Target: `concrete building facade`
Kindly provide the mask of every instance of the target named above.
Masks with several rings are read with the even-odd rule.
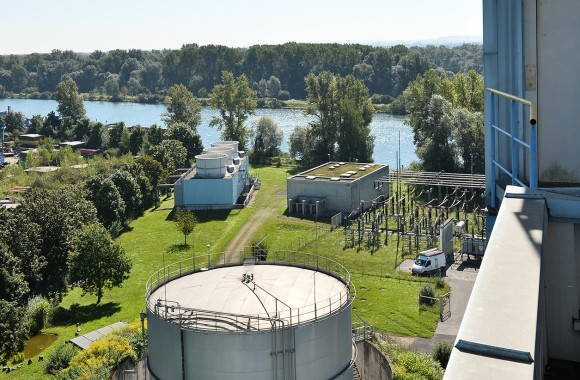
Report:
[[[307,214],[320,216],[324,212],[339,212],[348,213],[359,210],[361,206],[365,209],[371,207],[372,201],[381,195],[386,195],[388,186],[383,186],[377,181],[388,174],[389,169],[387,165],[357,163],[329,162],[291,177],[287,179],[287,194],[289,214],[307,215]]]
[[[580,2],[573,0],[546,1],[540,0],[483,0],[486,152],[486,188],[490,237],[485,255],[459,331],[445,375],[445,379],[479,379],[498,378],[521,379],[544,379],[549,371],[552,378],[580,378],[580,157],[576,111],[580,90],[580,76],[577,69],[580,65]],[[523,141],[530,146],[527,150],[519,141]],[[535,145],[535,130],[537,130],[537,151]]]

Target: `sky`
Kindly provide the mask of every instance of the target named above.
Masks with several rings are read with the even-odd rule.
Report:
[[[419,41],[451,36],[482,36],[482,0],[302,0],[282,1],[268,0],[98,0],[94,1],[72,0],[10,0],[1,4],[0,10],[3,16],[0,25],[0,54],[23,54],[35,52],[45,53],[55,49],[79,52],[106,51],[117,49],[179,49],[183,44],[196,43],[200,45],[217,44],[233,47],[245,47],[257,44],[279,44],[291,41],[302,42],[373,43],[383,41]]]

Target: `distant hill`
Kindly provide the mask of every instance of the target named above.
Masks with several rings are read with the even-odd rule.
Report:
[[[432,39],[414,40],[392,40],[376,41],[372,41],[364,42],[374,46],[388,47],[401,44],[408,47],[415,46],[421,46],[434,45],[438,46],[443,45],[448,47],[452,47],[461,45],[467,43],[472,43],[483,44],[483,36],[446,36]]]

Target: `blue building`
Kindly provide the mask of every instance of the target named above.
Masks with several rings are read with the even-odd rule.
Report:
[[[196,156],[196,164],[180,177],[174,184],[175,207],[179,209],[201,210],[222,209],[230,209],[244,206],[238,204],[238,201],[250,185],[249,170],[249,160],[244,151],[238,151],[238,141],[221,141],[212,143],[210,148],[205,149],[203,153]]]
[[[580,157],[577,109],[580,96],[580,2],[576,0],[483,0],[484,42],[486,189],[490,234],[486,252],[463,319],[445,374],[445,379],[509,379],[580,378]]]

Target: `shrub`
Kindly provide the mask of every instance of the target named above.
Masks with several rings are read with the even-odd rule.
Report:
[[[446,368],[451,354],[452,348],[450,344],[446,342],[438,342],[435,347],[433,353],[433,358],[438,362],[439,362],[442,368]]]
[[[72,379],[83,378],[95,380],[109,380],[112,370],[118,367],[124,360],[129,359],[134,362],[137,360],[137,356],[128,339],[115,334],[111,334],[94,342],[85,350],[80,352],[71,359],[68,368],[59,375],[58,379]]]
[[[393,380],[408,380],[421,379],[438,380],[443,378],[443,371],[439,365],[431,356],[411,351],[401,351],[392,356],[393,364]]]
[[[129,326],[122,327],[113,331],[112,334],[125,338],[129,341],[129,343],[135,352],[137,358],[141,358],[144,352],[147,345],[147,330],[145,325],[145,335],[143,333],[140,320],[127,325]],[[144,322],[146,326],[146,321],[144,321]]]
[[[48,300],[40,296],[36,296],[29,300],[26,311],[26,322],[29,327],[31,335],[35,335],[40,332],[43,328],[47,326],[51,315],[52,308]]]
[[[275,109],[279,109],[282,108],[282,104],[281,101],[275,98],[271,98],[273,99],[270,99],[270,107]]]
[[[439,289],[445,288],[445,280],[442,278],[437,278],[436,281],[436,288]]]
[[[55,350],[50,353],[47,358],[44,365],[44,371],[48,374],[54,374],[59,371],[68,367],[71,360],[79,351],[77,347],[71,344],[64,343],[54,349]]]
[[[17,354],[12,358],[12,364],[18,364],[23,362],[24,360],[24,355],[22,352]]]
[[[428,306],[432,306],[436,302],[435,295],[435,291],[429,284],[423,286],[420,290],[419,304],[422,305]]]
[[[288,91],[284,90],[281,90],[278,95],[278,99],[283,101],[285,100],[289,100],[290,98],[290,93]]]
[[[371,97],[371,102],[374,104],[388,104],[392,102],[394,100],[392,96],[388,95],[377,94],[373,94]]]

